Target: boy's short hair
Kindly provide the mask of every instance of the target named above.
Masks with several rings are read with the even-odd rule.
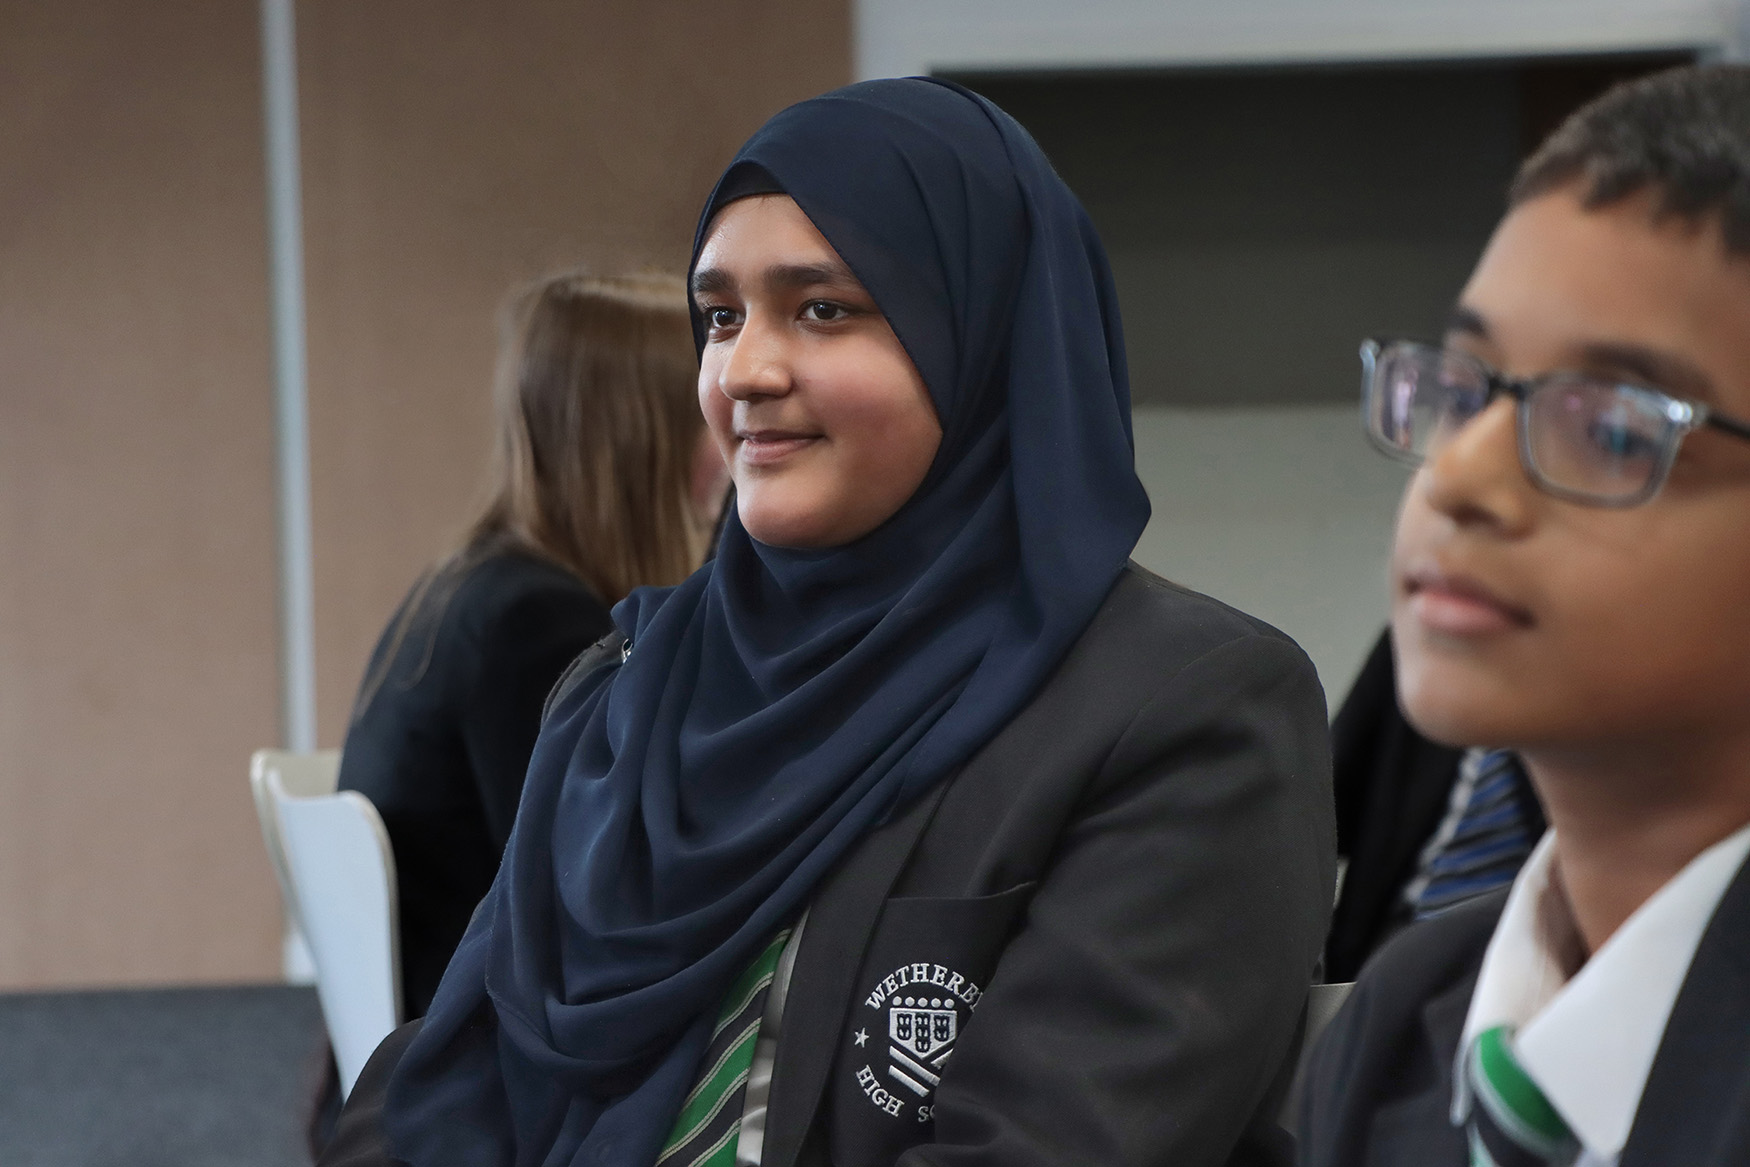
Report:
[[[1696,221],[1717,215],[1729,253],[1750,254],[1750,66],[1717,64],[1672,69],[1618,85],[1572,114],[1522,166],[1509,190],[1510,207],[1556,189],[1578,184],[1583,205],[1597,209],[1651,188],[1657,199],[1656,214]]]

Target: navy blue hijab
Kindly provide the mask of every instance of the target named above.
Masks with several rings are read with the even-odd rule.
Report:
[[[633,647],[624,663],[599,670],[555,707],[537,742],[506,858],[389,1086],[384,1121],[396,1154],[414,1164],[649,1165],[689,1090],[723,993],[780,928],[794,921],[825,874],[868,832],[969,759],[1027,704],[1080,636],[1114,584],[1149,514],[1133,465],[1127,378],[1115,293],[1105,256],[1085,213],[1023,128],[987,101],[949,84],[912,78],[857,84],[781,111],[742,148],[703,211],[693,259],[720,207],[747,193],[780,190],[792,197],[871,293],[926,382],[944,430],[937,458],[913,498],[874,532],[842,548],[799,550],[760,545],[731,517],[716,558],[678,587],[635,591],[613,613]]]

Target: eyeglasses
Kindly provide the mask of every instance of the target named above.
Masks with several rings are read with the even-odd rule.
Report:
[[[1561,499],[1598,506],[1628,507],[1649,501],[1663,485],[1686,434],[1705,425],[1750,441],[1750,424],[1647,387],[1577,372],[1559,371],[1528,379],[1511,379],[1464,353],[1409,341],[1369,342],[1362,345],[1364,426],[1373,443],[1389,457],[1419,466],[1502,393],[1516,400],[1516,434],[1520,461],[1530,480],[1542,490]]]

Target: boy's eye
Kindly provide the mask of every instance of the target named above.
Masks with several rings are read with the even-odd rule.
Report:
[[[1618,461],[1655,461],[1661,453],[1661,444],[1656,436],[1645,433],[1631,420],[1608,413],[1592,420],[1588,435],[1598,452]]]

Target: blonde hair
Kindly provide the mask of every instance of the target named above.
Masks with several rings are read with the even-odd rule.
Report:
[[[660,273],[601,277],[571,272],[543,279],[513,294],[503,310],[495,388],[495,447],[489,499],[454,552],[426,571],[408,597],[354,704],[354,721],[368,708],[416,624],[429,636],[409,686],[418,683],[431,659],[442,614],[467,571],[493,554],[513,549],[548,560],[580,578],[604,603],[612,605],[637,586],[675,584],[687,577],[702,558],[706,538],[690,496],[693,460],[705,424],[696,399],[697,366],[684,280]]]

